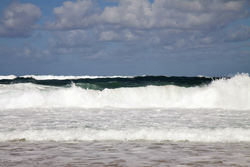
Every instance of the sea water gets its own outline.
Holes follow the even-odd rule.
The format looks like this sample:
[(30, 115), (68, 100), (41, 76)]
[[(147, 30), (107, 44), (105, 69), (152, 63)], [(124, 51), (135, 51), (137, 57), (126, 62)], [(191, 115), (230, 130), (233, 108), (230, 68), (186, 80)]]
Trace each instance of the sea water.
[(232, 77), (221, 78), (205, 77), (201, 76), (197, 77), (133, 76), (123, 77), (119, 76), (109, 77), (69, 76), (0, 76), (0, 166), (140, 166), (250, 166), (250, 78), (248, 74), (239, 74)]

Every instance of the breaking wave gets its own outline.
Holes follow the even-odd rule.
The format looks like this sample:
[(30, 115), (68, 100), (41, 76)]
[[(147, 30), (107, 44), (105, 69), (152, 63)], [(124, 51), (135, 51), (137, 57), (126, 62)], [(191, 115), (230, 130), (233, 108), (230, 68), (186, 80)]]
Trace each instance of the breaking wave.
[(224, 78), (212, 81), (210, 84), (197, 86), (187, 87), (172, 85), (159, 86), (153, 85), (134, 87), (123, 87), (111, 89), (107, 88), (100, 90), (86, 89), (76, 84), (72, 83), (70, 87), (51, 86), (41, 85), (30, 83), (6, 84), (0, 85), (0, 109), (26, 108), (61, 107), (72, 107), (95, 108), (109, 107), (126, 108), (148, 108), (152, 107), (165, 108), (218, 108), (225, 109), (246, 110), (250, 110), (250, 79), (249, 74), (239, 74), (231, 78)]

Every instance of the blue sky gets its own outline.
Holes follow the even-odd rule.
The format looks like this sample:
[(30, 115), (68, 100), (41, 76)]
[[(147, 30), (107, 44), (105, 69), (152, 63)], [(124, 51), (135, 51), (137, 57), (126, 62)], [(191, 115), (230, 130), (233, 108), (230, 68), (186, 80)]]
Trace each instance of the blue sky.
[(70, 1), (58, 0), (44, 0), (40, 1), (24, 0), (0, 0), (0, 75), (27, 75), (31, 74), (42, 75), (154, 75), (181, 76), (195, 76), (199, 75), (212, 76), (226, 76), (238, 73), (250, 73), (250, 1), (246, 0), (133, 0), (74, 0)]

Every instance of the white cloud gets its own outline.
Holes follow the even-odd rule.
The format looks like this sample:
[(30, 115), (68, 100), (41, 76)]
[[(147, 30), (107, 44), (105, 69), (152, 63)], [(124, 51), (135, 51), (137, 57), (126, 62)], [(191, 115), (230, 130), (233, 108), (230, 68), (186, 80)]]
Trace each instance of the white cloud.
[(155, 0), (152, 4), (147, 0), (120, 0), (119, 5), (111, 7), (106, 7), (103, 11), (97, 10), (97, 5), (92, 2), (94, 1), (86, 0), (78, 0), (75, 2), (68, 1), (63, 3), (63, 6), (54, 9), (55, 18), (55, 22), (45, 24), (46, 28), (54, 30), (84, 29), (98, 25), (112, 25), (116, 28), (143, 29), (156, 29), (160, 28), (169, 29), (186, 29), (205, 30), (217, 28), (220, 28), (227, 25), (231, 22), (242, 17), (246, 16), (246, 11), (244, 11), (244, 1), (236, 1), (232, 0), (226, 1), (213, 0), (209, 1), (201, 0), (189, 0), (185, 1), (181, 0)]
[[(63, 3), (63, 6), (54, 9), (55, 21), (45, 23), (43, 27), (54, 31), (54, 38), (48, 43), (53, 53), (64, 54), (68, 54), (72, 53), (91, 57), (115, 57), (116, 55), (146, 55), (168, 56), (172, 53), (178, 53), (182, 52), (185, 54), (186, 50), (202, 50), (209, 49), (216, 46), (217, 50), (225, 41), (223, 32), (228, 25), (240, 19), (248, 16), (249, 9), (246, 9), (244, 5), (249, 2), (242, 0), (184, 0), (156, 0), (152, 3), (148, 0), (120, 0), (118, 5), (105, 7), (102, 12), (94, 1), (86, 0), (78, 0), (75, 2), (68, 1)], [(249, 39), (242, 37), (249, 32), (246, 28), (243, 32), (240, 30), (227, 37), (228, 41), (236, 39)], [(113, 47), (112, 41), (120, 46), (119, 48)]]
[(19, 2), (15, 1), (8, 6), (4, 9), (3, 13), (3, 17), (1, 18), (0, 27), (0, 37), (27, 37), (31, 35), (32, 30), (36, 29), (37, 27), (36, 22), (38, 21), (41, 16), (41, 12), (39, 8), (38, 7), (34, 5), (29, 3), (25, 4), (20, 4)]
[(127, 29), (123, 31), (123, 37), (125, 41), (134, 41), (139, 40), (139, 37), (135, 34), (130, 31), (130, 30)]
[(154, 24), (153, 14), (152, 7), (151, 3), (147, 0), (135, 0), (137, 1), (131, 0), (121, 0), (119, 5), (116, 7), (117, 6), (111, 7), (106, 7), (102, 14), (100, 15), (100, 19), (106, 24), (112, 24), (117, 25), (123, 28), (128, 28), (143, 29), (152, 27)]
[[(155, 17), (153, 18), (157, 20), (155, 27), (164, 28), (184, 29), (189, 30), (193, 30), (204, 31), (216, 29), (221, 28), (242, 17), (247, 16), (244, 10), (244, 1), (225, 1), (213, 0), (209, 1), (201, 0), (190, 0), (186, 1), (178, 0), (156, 0), (152, 5)], [(232, 8), (232, 4), (234, 5)]]
[(55, 22), (46, 22), (45, 24), (45, 28), (51, 30), (70, 30), (81, 29), (85, 29), (90, 27), (98, 22), (98, 17), (97, 12), (98, 14), (98, 9), (94, 3), (90, 0), (86, 0), (80, 1), (82, 0), (78, 0), (75, 2), (67, 1), (63, 3), (63, 6), (55, 8), (54, 8), (53, 12), (55, 16)]
[(114, 32), (115, 31), (104, 31), (100, 33), (100, 35), (99, 40), (102, 41), (111, 41), (120, 40), (120, 35), (119, 34)]

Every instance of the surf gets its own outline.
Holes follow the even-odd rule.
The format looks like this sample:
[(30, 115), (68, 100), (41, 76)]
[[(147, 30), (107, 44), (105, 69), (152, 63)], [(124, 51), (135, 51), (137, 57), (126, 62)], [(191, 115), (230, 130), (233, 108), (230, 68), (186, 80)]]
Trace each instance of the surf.
[(24, 83), (0, 85), (0, 109), (29, 108), (63, 107), (97, 108), (109, 107), (110, 108), (218, 108), (225, 109), (246, 110), (250, 110), (250, 78), (248, 74), (240, 74), (228, 79), (221, 79), (212, 81), (210, 84), (190, 87), (185, 87), (174, 85), (157, 86), (151, 85), (140, 87), (124, 87), (112, 89), (108, 88), (103, 89), (103, 90), (85, 89), (72, 82), (69, 87), (50, 86), (33, 84), (34, 83)]
[(248, 142), (250, 141), (250, 129), (235, 128), (215, 129), (217, 130), (207, 129), (190, 129), (186, 128), (178, 129), (163, 129), (165, 130), (143, 128), (145, 129), (138, 129), (116, 130), (111, 129), (107, 130), (83, 129), (59, 130), (46, 129), (40, 130), (26, 130), (22, 131), (18, 130), (6, 132), (0, 132), (0, 141), (37, 141), (106, 141), (110, 140), (117, 141), (153, 141), (157, 142), (162, 141), (172, 141), (177, 142), (181, 141), (192, 142)]

